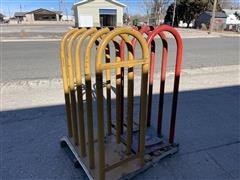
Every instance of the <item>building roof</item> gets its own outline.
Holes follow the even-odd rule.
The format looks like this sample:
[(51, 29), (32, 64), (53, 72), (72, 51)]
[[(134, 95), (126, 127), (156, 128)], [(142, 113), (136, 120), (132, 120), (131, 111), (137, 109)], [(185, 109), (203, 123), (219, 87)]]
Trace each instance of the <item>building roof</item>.
[[(215, 14), (215, 18), (227, 18), (227, 16), (225, 12), (216, 12)], [(210, 11), (205, 11), (205, 13), (211, 16), (212, 16), (212, 12)]]
[(38, 13), (43, 14), (57, 14), (62, 15), (62, 12), (60, 11), (51, 11), (46, 9), (40, 8), (29, 12), (16, 12), (14, 13), (14, 17), (23, 17), (27, 14), (32, 14), (32, 13), (36, 14), (40, 14)]
[(234, 9), (236, 10), (232, 9), (223, 9), (223, 10), (227, 15), (228, 16), (235, 13), (236, 11), (239, 15), (240, 14), (240, 10)]
[(24, 17), (26, 13), (27, 12), (15, 12), (14, 15), (14, 17)]
[(52, 11), (55, 12), (57, 14), (62, 15), (64, 13), (61, 11)]
[(24, 14), (57, 14), (61, 15), (63, 13), (59, 11), (51, 11), (46, 9), (40, 8), (26, 13)]
[[(124, 4), (119, 2), (116, 0), (104, 0), (109, 2), (115, 4), (122, 7), (126, 7), (128, 6)], [(84, 5), (82, 4), (88, 3), (92, 1), (96, 1), (94, 0), (83, 0), (81, 1), (76, 3), (72, 6)]]
[(1, 13), (0, 13), (0, 17), (6, 17)]

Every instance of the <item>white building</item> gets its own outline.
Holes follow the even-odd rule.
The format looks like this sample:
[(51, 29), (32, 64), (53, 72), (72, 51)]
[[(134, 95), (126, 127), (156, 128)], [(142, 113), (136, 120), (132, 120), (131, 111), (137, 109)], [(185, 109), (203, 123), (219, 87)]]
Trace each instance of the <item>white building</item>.
[(226, 14), (227, 16), (226, 24), (229, 25), (240, 25), (240, 20), (236, 18), (238, 17), (235, 16), (236, 11), (239, 15), (240, 14), (240, 10), (227, 9), (223, 9), (223, 10)]
[(124, 8), (126, 8), (126, 5), (119, 2), (115, 0), (84, 0), (74, 4), (73, 7), (75, 19), (75, 23), (76, 27), (91, 27), (110, 26), (122, 26), (123, 24), (123, 16)]

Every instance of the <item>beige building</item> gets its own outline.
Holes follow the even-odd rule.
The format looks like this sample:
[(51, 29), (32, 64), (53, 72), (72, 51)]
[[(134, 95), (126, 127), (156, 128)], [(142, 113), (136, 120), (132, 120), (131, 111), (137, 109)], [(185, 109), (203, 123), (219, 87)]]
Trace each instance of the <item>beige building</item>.
[(127, 6), (115, 0), (84, 0), (74, 4), (73, 7), (75, 19), (75, 23), (76, 27), (91, 27), (110, 26), (122, 26), (123, 24), (123, 14), (124, 10)]
[(46, 9), (41, 8), (30, 12), (16, 12), (14, 16), (18, 21), (19, 22), (26, 22), (30, 23), (39, 22), (57, 22), (61, 21), (62, 16), (61, 12), (54, 11), (50, 11)]

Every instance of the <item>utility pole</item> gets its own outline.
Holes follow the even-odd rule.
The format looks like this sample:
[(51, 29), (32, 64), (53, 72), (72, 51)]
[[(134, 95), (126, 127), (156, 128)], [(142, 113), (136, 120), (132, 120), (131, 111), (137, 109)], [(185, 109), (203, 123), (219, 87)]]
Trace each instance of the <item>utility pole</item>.
[(174, 3), (174, 7), (172, 21), (172, 28), (174, 26), (175, 16), (176, 10), (177, 0), (175, 0)]
[(63, 5), (63, 0), (59, 0), (59, 11), (60, 11), (64, 10)]
[(209, 34), (211, 34), (212, 33), (215, 20), (216, 9), (217, 5), (217, 0), (214, 0), (213, 10), (212, 15), (210, 27)]
[(11, 16), (10, 9), (8, 5), (8, 9), (9, 19)]
[(148, 27), (150, 24), (149, 11), (147, 8), (147, 16), (148, 22), (147, 20), (148, 25), (147, 23)]
[(66, 7), (65, 11), (66, 9), (66, 16), (68, 22), (68, 11)]

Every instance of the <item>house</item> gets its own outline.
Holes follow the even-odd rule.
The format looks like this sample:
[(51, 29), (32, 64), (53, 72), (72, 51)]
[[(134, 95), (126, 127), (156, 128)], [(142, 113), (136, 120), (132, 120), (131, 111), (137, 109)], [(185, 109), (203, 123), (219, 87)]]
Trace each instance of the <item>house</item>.
[(123, 16), (124, 8), (126, 8), (126, 5), (119, 2), (115, 0), (84, 0), (74, 4), (72, 10), (73, 8), (75, 19), (75, 23), (76, 27), (91, 27), (110, 26), (122, 26), (123, 24)]
[(226, 26), (226, 30), (231, 30), (235, 31), (240, 32), (240, 20), (237, 18), (236, 13), (240, 15), (240, 10), (227, 9), (223, 9), (223, 10), (226, 14), (227, 15)]
[(62, 13), (58, 11), (52, 11), (45, 9), (41, 8), (33, 11), (27, 12), (16, 12), (14, 15), (14, 16), (18, 21), (19, 22), (32, 22), (30, 23), (38, 22), (61, 21), (62, 15)]
[(240, 21), (236, 16), (235, 14), (238, 13), (240, 16), (240, 10), (227, 9), (223, 9), (223, 10), (226, 14), (227, 15), (227, 19), (226, 22), (227, 26), (232, 25), (240, 25)]
[(26, 19), (28, 22), (35, 21), (60, 21), (62, 16), (60, 12), (52, 11), (45, 9), (41, 8), (30, 12), (25, 13)]
[(26, 12), (16, 12), (15, 11), (14, 16), (17, 20), (19, 22), (21, 22), (25, 20), (24, 18), (26, 18), (25, 13)]
[[(203, 12), (199, 15), (195, 21), (195, 27), (198, 28), (202, 28), (203, 26), (207, 26), (205, 27), (209, 28), (212, 16), (212, 12), (210, 11), (207, 11)], [(215, 15), (215, 19), (213, 27), (214, 30), (224, 30), (226, 27), (226, 23), (227, 17), (226, 13), (222, 11), (223, 12), (216, 12)]]

